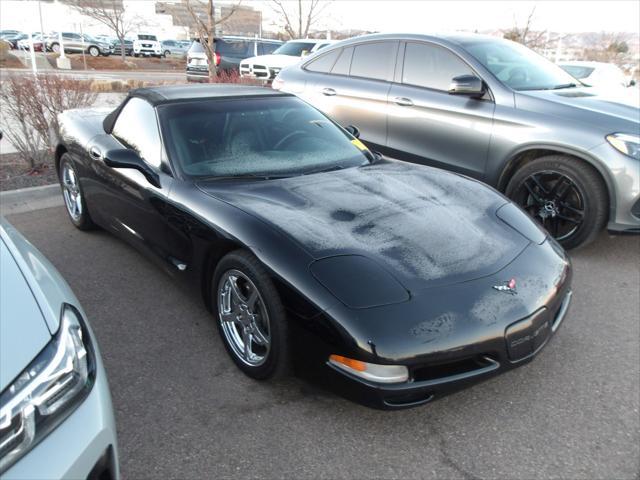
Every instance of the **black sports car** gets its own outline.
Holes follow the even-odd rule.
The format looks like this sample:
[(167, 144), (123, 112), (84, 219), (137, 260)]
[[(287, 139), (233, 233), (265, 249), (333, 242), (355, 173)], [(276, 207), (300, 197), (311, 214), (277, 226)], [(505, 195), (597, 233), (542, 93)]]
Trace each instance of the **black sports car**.
[(562, 322), (570, 301), (571, 264), (560, 246), (504, 196), (476, 181), (437, 169), (385, 160), (358, 141), (355, 127), (344, 129), (299, 99), (265, 88), (225, 85), (163, 87), (134, 90), (115, 111), (73, 110), (61, 114), (62, 136), (55, 158), (70, 219), (80, 230), (99, 225), (138, 247), (173, 275), (194, 283), (214, 315), (230, 357), (244, 373), (258, 380), (279, 375), (293, 365), (298, 373), (320, 380), (350, 398), (384, 409), (420, 405), (445, 393), (526, 363), (543, 347)]

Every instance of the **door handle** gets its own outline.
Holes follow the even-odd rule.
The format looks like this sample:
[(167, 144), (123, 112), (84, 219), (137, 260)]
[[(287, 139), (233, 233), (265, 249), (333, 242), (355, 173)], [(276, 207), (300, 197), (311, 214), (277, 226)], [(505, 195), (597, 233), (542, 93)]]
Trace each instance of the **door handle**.
[(90, 146), (89, 152), (91, 157), (98, 160), (102, 159), (102, 155), (100, 151), (97, 147), (93, 146), (91, 148)]
[(332, 88), (323, 88), (321, 91), (322, 94), (326, 96), (334, 96), (336, 95), (336, 91)]
[(413, 106), (414, 104), (412, 100), (408, 98), (404, 97), (395, 97), (394, 100), (395, 103), (400, 106)]

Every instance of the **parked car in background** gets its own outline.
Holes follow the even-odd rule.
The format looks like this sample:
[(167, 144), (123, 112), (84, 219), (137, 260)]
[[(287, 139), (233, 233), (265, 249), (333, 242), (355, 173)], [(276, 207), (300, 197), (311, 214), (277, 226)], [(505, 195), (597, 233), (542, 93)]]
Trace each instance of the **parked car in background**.
[(471, 34), (455, 34), (442, 36), (377, 34), (344, 41), (319, 52), (300, 64), (283, 69), (273, 83), (273, 88), (298, 95), (342, 124), (358, 126), (367, 145), (394, 158), (450, 169), (482, 180), (502, 191), (535, 218), (567, 249), (592, 241), (603, 227), (618, 232), (640, 232), (640, 110), (624, 97), (608, 97), (584, 86), (556, 65), (523, 46), (506, 40)]
[[(124, 41), (125, 51), (125, 55), (129, 56), (133, 56), (133, 45), (134, 41), (130, 39), (125, 39)], [(116, 40), (116, 41), (112, 43), (113, 49), (113, 55), (121, 55), (121, 51), (122, 47), (120, 40)]]
[(11, 35), (7, 35), (2, 37), (2, 41), (3, 40), (9, 43), (12, 49), (16, 49), (18, 48), (18, 44), (21, 40), (28, 39), (28, 34), (24, 33), (17, 33), (19, 34)]
[[(62, 32), (62, 41), (65, 53), (87, 53), (93, 57), (97, 57), (101, 55), (108, 56), (113, 52), (113, 48), (111, 44), (107, 42), (99, 40), (87, 34), (81, 34), (70, 32)], [(56, 53), (60, 53), (60, 47), (59, 34), (54, 33), (46, 37), (46, 49)]]
[(4, 39), (4, 37), (12, 37), (17, 35), (21, 33), (20, 31), (16, 30), (8, 30), (4, 29), (6, 30), (0, 30), (0, 39)]
[(142, 56), (152, 56), (161, 57), (163, 52), (162, 53), (162, 48), (160, 43), (155, 35), (147, 34), (138, 34), (133, 42), (133, 53), (135, 57)]
[(182, 42), (175, 40), (163, 40), (161, 43), (161, 47), (163, 52), (163, 56), (167, 57), (171, 55), (177, 56), (184, 57), (189, 49), (190, 44), (186, 45)]
[(0, 396), (0, 477), (7, 479), (66, 478), (119, 479), (116, 430), (110, 393), (98, 346), (81, 305), (61, 275), (41, 253), (4, 220), (0, 220)]
[(260, 53), (256, 56), (244, 59), (240, 64), (239, 70), (242, 77), (256, 78), (267, 81), (273, 80), (280, 70), (286, 66), (299, 62), (302, 57), (315, 52), (335, 42), (330, 40), (306, 39), (301, 40), (291, 40), (280, 46), (271, 53), (270, 52)]
[[(282, 42), (275, 40), (246, 37), (228, 36), (224, 36), (215, 39), (216, 47), (215, 51), (216, 55), (216, 65), (219, 70), (228, 72), (231, 71), (237, 72), (241, 61), (247, 57), (266, 53), (274, 50), (280, 46)], [(197, 81), (208, 77), (208, 60), (205, 51), (199, 41), (194, 41), (188, 51), (186, 68), (187, 80), (192, 81)]]
[(616, 65), (602, 62), (586, 61), (572, 61), (570, 62), (559, 62), (558, 65), (565, 71), (585, 85), (595, 87), (606, 89), (618, 89), (622, 87), (635, 86), (635, 81), (628, 78), (620, 68)]
[(17, 48), (20, 50), (30, 50), (30, 44), (33, 43), (34, 51), (42, 52), (46, 50), (45, 43), (41, 34), (33, 34), (30, 40), (28, 35), (25, 35), (26, 38), (22, 39), (17, 42)]

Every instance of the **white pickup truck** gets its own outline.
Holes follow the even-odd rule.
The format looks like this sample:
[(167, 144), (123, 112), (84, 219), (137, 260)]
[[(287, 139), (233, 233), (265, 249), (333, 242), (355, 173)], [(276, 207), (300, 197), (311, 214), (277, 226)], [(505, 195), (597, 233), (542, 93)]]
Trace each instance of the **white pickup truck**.
[(299, 62), (301, 58), (335, 42), (331, 40), (315, 39), (301, 39), (288, 41), (277, 49), (271, 54), (252, 57), (246, 59), (241, 62), (239, 70), (242, 77), (254, 78), (266, 81), (272, 81), (282, 68)]

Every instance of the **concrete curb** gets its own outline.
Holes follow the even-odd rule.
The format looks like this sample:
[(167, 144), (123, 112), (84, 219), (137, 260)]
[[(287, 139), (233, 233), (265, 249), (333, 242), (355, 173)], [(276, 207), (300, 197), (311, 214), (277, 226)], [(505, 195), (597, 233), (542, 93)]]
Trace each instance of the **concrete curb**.
[(63, 200), (59, 184), (52, 184), (43, 186), (33, 187), (0, 192), (0, 212), (3, 216), (34, 211), (47, 208), (57, 207), (63, 205)]

